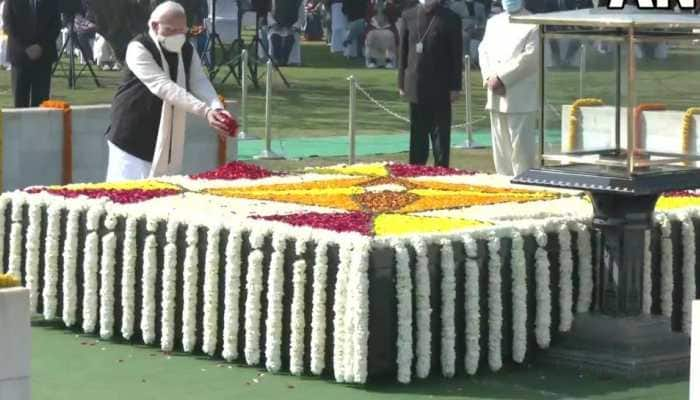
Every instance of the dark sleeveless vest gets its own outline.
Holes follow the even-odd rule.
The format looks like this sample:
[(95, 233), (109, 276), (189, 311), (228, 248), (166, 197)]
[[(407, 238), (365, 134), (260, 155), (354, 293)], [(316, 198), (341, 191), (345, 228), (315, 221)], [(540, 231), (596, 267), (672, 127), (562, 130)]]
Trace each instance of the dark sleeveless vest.
[[(111, 114), (111, 124), (105, 135), (109, 141), (124, 151), (147, 162), (152, 162), (160, 123), (163, 101), (155, 95), (129, 70), (127, 66), (123, 80), (113, 100)], [(161, 58), (156, 44), (147, 33), (138, 36), (133, 40), (142, 44), (152, 55), (158, 66), (162, 68)], [(187, 85), (189, 91), (190, 69), (194, 49), (188, 41), (183, 47), (182, 52)], [(177, 53), (172, 53), (163, 49), (163, 53), (168, 65), (171, 79), (177, 82), (178, 58)]]

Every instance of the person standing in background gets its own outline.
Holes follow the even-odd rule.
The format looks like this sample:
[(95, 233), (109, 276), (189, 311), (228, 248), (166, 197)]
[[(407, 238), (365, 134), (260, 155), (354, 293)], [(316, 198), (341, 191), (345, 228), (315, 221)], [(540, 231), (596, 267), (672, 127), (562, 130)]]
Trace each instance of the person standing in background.
[(362, 57), (363, 53), (362, 49), (363, 47), (365, 30), (367, 27), (367, 19), (370, 7), (369, 0), (343, 0), (343, 5), (342, 9), (348, 21), (346, 32), (343, 44), (345, 50), (344, 55), (348, 58)]
[[(7, 44), (8, 38), (4, 29), (2, 20), (0, 17), (0, 68), (11, 69), (8, 58), (8, 42)], [(4, 1), (0, 1), (0, 15), (2, 15), (6, 2)]]
[(7, 0), (3, 12), (3, 27), (8, 36), (8, 57), (12, 67), (12, 85), (15, 107), (36, 107), (49, 98), (50, 92), (52, 65), (58, 58), (57, 45), (57, 39), (62, 26), (57, 1), (53, 0)]
[(409, 163), (416, 165), (425, 165), (429, 157), (429, 145), (432, 140), (434, 161), (436, 166), (448, 167), (450, 160), (450, 141), (452, 117), (451, 112), (451, 102), (458, 98), (462, 89), (463, 53), (462, 23), (460, 18), (453, 12), (440, 4), (439, 0), (420, 0), (420, 4), (406, 10), (402, 15), (403, 21), (400, 33), (398, 86), (400, 95), (410, 103), (410, 146)]
[(334, 53), (340, 53), (344, 51), (344, 43), (347, 26), (347, 18), (343, 12), (343, 0), (330, 0), (329, 7), (331, 18), (331, 51)]
[(479, 57), (484, 87), (488, 88), (486, 110), (490, 111), (494, 162), (498, 174), (509, 176), (517, 176), (535, 166), (537, 156), (535, 127), (537, 106), (536, 102), (539, 43), (539, 31), (536, 25), (514, 23), (510, 22), (510, 16), (530, 14), (523, 6), (522, 0), (503, 0), (504, 13), (498, 14), (488, 20), (483, 41), (479, 47)]

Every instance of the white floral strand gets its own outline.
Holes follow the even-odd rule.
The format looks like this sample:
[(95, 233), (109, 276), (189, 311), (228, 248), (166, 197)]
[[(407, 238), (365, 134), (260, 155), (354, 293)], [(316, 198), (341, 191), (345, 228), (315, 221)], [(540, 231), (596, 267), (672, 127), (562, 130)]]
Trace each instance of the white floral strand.
[(521, 234), (517, 231), (512, 234), (511, 269), (512, 281), (513, 333), (513, 360), (517, 363), (523, 363), (527, 350), (527, 275), (524, 245), (524, 241)]
[(99, 312), (100, 322), (100, 337), (103, 339), (109, 339), (113, 337), (114, 321), (114, 308), (115, 298), (114, 291), (115, 269), (115, 259), (117, 242), (115, 232), (110, 232), (102, 238), (102, 253), (100, 261), (100, 276), (101, 280), (100, 291), (100, 308)]
[(130, 340), (134, 333), (135, 317), (135, 293), (137, 250), (137, 236), (138, 220), (135, 218), (127, 218), (126, 220), (123, 249), (123, 259), (121, 283), (122, 311), (121, 333), (124, 339)]
[(230, 362), (238, 358), (239, 309), (241, 265), (241, 256), (242, 234), (241, 230), (232, 230), (229, 234), (226, 249), (225, 286), (223, 342), (223, 355), (224, 359)]
[(687, 334), (690, 334), (692, 321), (692, 304), (695, 299), (696, 288), (695, 281), (696, 254), (695, 237), (695, 231), (693, 219), (690, 215), (686, 215), (682, 222), (683, 263), (683, 293), (682, 316), (682, 331)]
[(464, 238), (464, 244), (466, 256), (465, 271), (465, 314), (466, 344), (465, 367), (468, 374), (473, 375), (477, 372), (480, 359), (480, 335), (481, 331), (480, 322), (481, 317), (480, 310), (480, 304), (479, 267), (477, 263), (478, 251), (477, 243), (472, 237), (468, 236)]
[(93, 333), (96, 328), (98, 320), (98, 293), (99, 245), (100, 242), (97, 230), (99, 227), (99, 221), (102, 214), (102, 210), (97, 208), (92, 208), (87, 212), (86, 227), (88, 232), (84, 248), (83, 273), (83, 282), (84, 288), (82, 309), (83, 313), (82, 330), (87, 333)]
[(166, 229), (166, 245), (164, 249), (164, 260), (161, 313), (161, 350), (165, 352), (170, 352), (174, 349), (175, 343), (175, 323), (177, 283), (177, 254), (178, 250), (177, 243), (177, 236), (179, 228), (179, 224), (174, 221), (169, 221)]
[(10, 242), (9, 257), (8, 261), (9, 267), (8, 273), (16, 278), (21, 280), (22, 249), (23, 237), (22, 233), (23, 209), (26, 204), (26, 200), (24, 196), (17, 196), (13, 202), (11, 215), (12, 219)]
[(546, 247), (548, 242), (547, 234), (541, 229), (537, 229), (534, 233), (538, 246), (535, 255), (536, 279), (535, 285), (537, 305), (536, 309), (535, 326), (535, 335), (537, 343), (540, 348), (545, 349), (549, 347), (551, 339), (551, 317), (552, 307), (551, 303), (550, 272), (550, 264)]
[(195, 350), (196, 341), (197, 309), (199, 269), (199, 256), (198, 252), (199, 236), (199, 227), (195, 225), (189, 225), (187, 229), (186, 241), (187, 245), (184, 267), (184, 293), (182, 339), (184, 352), (191, 352)]
[(305, 260), (299, 259), (293, 264), (293, 295), (291, 313), (290, 361), (290, 372), (294, 375), (301, 375), (304, 371), (304, 336), (306, 324), (305, 323), (305, 303), (306, 272), (307, 264)]
[(578, 224), (577, 229), (578, 269), (579, 279), (579, 288), (577, 302), (577, 313), (584, 313), (589, 312), (591, 308), (594, 285), (593, 280), (593, 265), (592, 260), (591, 237), (589, 228), (583, 224)]
[(78, 244), (78, 238), (80, 209), (72, 208), (68, 214), (66, 228), (66, 237), (63, 254), (63, 282), (62, 287), (63, 299), (62, 316), (64, 324), (69, 327), (75, 326), (76, 320), (77, 298), (77, 286), (76, 277)]
[(651, 243), (651, 231), (646, 229), (644, 237), (644, 253), (643, 276), (643, 285), (642, 310), (644, 314), (649, 315), (651, 314), (652, 302), (652, 268), (651, 264), (652, 260)]
[(345, 326), (344, 330), (345, 334), (345, 339), (343, 353), (344, 376), (343, 378), (344, 382), (351, 383), (355, 383), (355, 372), (353, 362), (355, 354), (355, 335), (357, 323), (357, 315), (355, 311), (357, 306), (355, 302), (357, 299), (354, 293), (358, 285), (358, 275), (355, 270), (356, 265), (355, 261), (358, 250), (357, 244), (355, 244), (350, 255), (350, 264), (348, 268), (347, 289), (345, 293), (346, 298), (345, 303), (345, 315), (344, 320)]
[(354, 334), (352, 339), (353, 343), (353, 353), (352, 364), (354, 372), (354, 382), (362, 384), (366, 382), (368, 374), (368, 356), (369, 324), (369, 258), (371, 251), (371, 246), (368, 240), (363, 240), (356, 246), (353, 261), (352, 273), (356, 276), (356, 285), (351, 293), (347, 294), (354, 296), (353, 307), (354, 305), (355, 319)]
[(316, 375), (321, 375), (325, 367), (326, 329), (327, 325), (326, 321), (327, 283), (328, 257), (327, 258), (328, 246), (328, 242), (321, 241), (316, 244), (314, 267), (313, 270), (313, 287), (312, 310), (311, 335), (311, 372)]
[(496, 237), (491, 237), (488, 242), (489, 256), (489, 298), (488, 302), (489, 310), (489, 365), (492, 371), (497, 371), (501, 369), (502, 365), (502, 351), (501, 347), (502, 333), (502, 290), (501, 286), (502, 282), (501, 273), (501, 260), (499, 252), (500, 248), (500, 238)]
[(157, 269), (157, 241), (155, 235), (151, 233), (147, 237), (144, 244), (143, 263), (143, 267), (141, 280), (142, 294), (142, 308), (140, 326), (144, 343), (148, 345), (153, 344), (156, 338), (155, 324), (156, 320), (156, 305), (155, 288)]
[(278, 372), (282, 366), (281, 355), (282, 333), (283, 302), (284, 294), (284, 265), (286, 246), (286, 238), (279, 234), (273, 234), (273, 252), (271, 256), (268, 280), (266, 334), (265, 348), (266, 366), (267, 370), (271, 372)]
[(347, 244), (340, 245), (339, 256), (340, 260), (337, 273), (335, 290), (333, 330), (333, 368), (334, 376), (337, 382), (341, 383), (345, 382), (345, 369), (346, 369), (344, 352), (347, 338), (346, 325), (346, 308), (350, 262), (352, 251), (352, 247)]
[(245, 305), (245, 346), (244, 351), (247, 365), (257, 365), (260, 361), (260, 335), (261, 313), (262, 274), (263, 253), (259, 248), (251, 252), (248, 261), (248, 269), (246, 279), (246, 289), (247, 295)]
[(671, 235), (671, 225), (668, 218), (664, 217), (661, 221), (661, 301), (661, 309), (663, 315), (670, 318), (673, 311), (673, 301), (672, 296), (674, 288), (673, 271), (673, 247)]
[(39, 291), (39, 281), (38, 270), (40, 258), (41, 229), (42, 225), (42, 208), (40, 204), (34, 203), (29, 206), (29, 225), (27, 231), (26, 249), (25, 272), (26, 287), (29, 291), (30, 311), (33, 315), (37, 310)]
[[(58, 268), (59, 246), (61, 222), (61, 205), (57, 204), (48, 206), (47, 215), (47, 226), (46, 241), (44, 259), (44, 284), (42, 296), (43, 296), (43, 317), (47, 320), (53, 320), (56, 316), (58, 301)], [(0, 208), (0, 226), (4, 224), (4, 213)]]
[(204, 298), (204, 311), (203, 340), (202, 349), (204, 353), (210, 356), (214, 355), (216, 351), (218, 334), (219, 286), (220, 250), (220, 239), (221, 231), (220, 227), (210, 227), (207, 236), (207, 247), (205, 261)]
[(412, 300), (413, 292), (413, 285), (411, 277), (410, 260), (408, 252), (404, 244), (397, 242), (394, 246), (396, 254), (396, 283), (398, 332), (397, 339), (397, 378), (400, 383), (411, 383), (413, 354), (413, 307)]
[(441, 360), (443, 376), (449, 378), (453, 377), (455, 373), (455, 361), (456, 357), (455, 350), (456, 337), (455, 328), (455, 314), (456, 284), (454, 254), (452, 243), (449, 239), (441, 241), (441, 258), (442, 280), (441, 285), (442, 305), (441, 314), (442, 326), (441, 349)]
[(430, 373), (431, 365), (431, 314), (432, 312), (430, 300), (431, 293), (428, 263), (427, 245), (424, 241), (419, 239), (413, 242), (417, 260), (415, 272), (416, 286), (416, 322), (417, 326), (416, 349), (416, 376), (421, 379), (427, 378)]
[(573, 263), (571, 247), (571, 234), (567, 225), (563, 223), (559, 228), (559, 233), (558, 231), (560, 250), (559, 258), (560, 264), (560, 276), (559, 283), (560, 291), (559, 295), (560, 307), (560, 317), (559, 332), (568, 332), (571, 328), (573, 321), (573, 287), (572, 283), (573, 267)]

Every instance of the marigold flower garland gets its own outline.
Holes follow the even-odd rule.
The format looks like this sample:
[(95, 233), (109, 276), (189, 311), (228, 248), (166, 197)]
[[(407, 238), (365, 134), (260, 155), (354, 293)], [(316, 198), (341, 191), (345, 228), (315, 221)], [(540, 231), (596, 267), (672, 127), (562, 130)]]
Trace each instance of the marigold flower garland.
[(456, 339), (455, 324), (456, 277), (455, 272), (454, 252), (451, 240), (444, 240), (440, 242), (441, 248), (441, 269), (442, 273), (441, 290), (442, 301), (441, 316), (442, 323), (441, 354), (442, 372), (444, 377), (449, 378), (455, 376), (455, 361), (456, 357), (455, 350)]
[(134, 333), (135, 315), (135, 273), (137, 258), (137, 246), (136, 242), (137, 238), (138, 219), (129, 216), (126, 220), (123, 249), (121, 287), (122, 307), (122, 312), (121, 331), (123, 339), (130, 340)]
[(231, 230), (229, 234), (225, 252), (226, 256), (225, 277), (225, 286), (223, 342), (223, 358), (230, 362), (238, 358), (238, 347), (239, 317), (240, 313), (239, 306), (241, 278), (241, 259), (242, 231), (238, 230)]
[(209, 356), (214, 356), (217, 347), (217, 343), (219, 298), (219, 274), (220, 248), (219, 248), (221, 232), (221, 228), (217, 226), (209, 227), (207, 235), (207, 247), (205, 261), (204, 300), (204, 315), (202, 351)]
[(276, 232), (272, 236), (273, 250), (270, 261), (267, 291), (267, 312), (265, 349), (266, 367), (269, 372), (278, 372), (282, 366), (281, 355), (282, 333), (282, 323), (284, 288), (284, 257), (286, 249), (286, 237)]
[(682, 121), (681, 129), (682, 139), (682, 149), (683, 153), (687, 155), (691, 154), (691, 147), (693, 140), (692, 132), (694, 125), (694, 116), (700, 114), (700, 107), (693, 107), (688, 109), (687, 109), (683, 116)]
[(185, 254), (185, 258), (183, 275), (184, 292), (182, 333), (183, 349), (186, 353), (194, 351), (197, 337), (197, 317), (198, 281), (199, 271), (200, 267), (198, 254), (199, 236), (199, 227), (196, 225), (190, 225), (187, 229), (186, 238), (187, 248)]
[(176, 286), (177, 282), (177, 237), (180, 224), (172, 220), (168, 222), (166, 230), (166, 245), (164, 249), (164, 265), (162, 275), (162, 293), (161, 316), (161, 350), (168, 353), (174, 349), (176, 297), (177, 290)]
[(512, 236), (511, 266), (512, 282), (512, 295), (513, 319), (512, 323), (513, 337), (513, 360), (517, 363), (523, 363), (527, 350), (527, 321), (528, 317), (527, 302), (527, 276), (524, 243), (522, 235), (517, 231)]
[(562, 147), (562, 152), (571, 152), (575, 150), (575, 147), (578, 141), (578, 128), (580, 113), (580, 108), (585, 107), (601, 106), (604, 104), (602, 100), (591, 98), (577, 99), (572, 105), (569, 112), (569, 120), (568, 132)]
[(155, 289), (157, 269), (157, 242), (155, 234), (158, 224), (150, 219), (147, 222), (147, 236), (145, 240), (143, 252), (143, 267), (141, 279), (142, 297), (142, 305), (140, 327), (144, 343), (149, 345), (154, 343), (156, 338), (155, 324), (156, 320), (156, 296)]
[(328, 251), (328, 242), (322, 240), (316, 243), (314, 267), (313, 270), (313, 288), (312, 311), (311, 334), (311, 372), (316, 375), (321, 375), (325, 368), (326, 326), (327, 279), (328, 261), (327, 253)]
[(305, 318), (305, 296), (307, 263), (303, 257), (306, 252), (306, 241), (297, 239), (296, 246), (296, 251), (297, 259), (293, 265), (293, 274), (292, 279), (293, 289), (291, 311), (291, 328), (289, 356), (290, 356), (290, 374), (300, 376), (304, 371)]
[(100, 296), (100, 308), (99, 312), (100, 322), (100, 337), (103, 339), (109, 339), (113, 337), (114, 321), (114, 308), (115, 298), (114, 291), (115, 269), (115, 260), (117, 244), (117, 239), (114, 230), (117, 224), (117, 220), (116, 216), (112, 214), (108, 214), (105, 218), (104, 226), (109, 232), (101, 239), (102, 247), (102, 254), (100, 260), (100, 276), (101, 280), (99, 296)]
[(469, 375), (474, 375), (478, 369), (480, 358), (480, 321), (481, 317), (480, 313), (479, 282), (479, 267), (477, 263), (478, 249), (475, 239), (470, 236), (464, 237), (464, 244), (466, 256), (465, 271), (465, 315), (466, 343), (465, 366), (466, 370)]
[(99, 228), (101, 215), (104, 211), (100, 208), (90, 208), (87, 213), (86, 222), (87, 236), (84, 249), (83, 272), (83, 284), (84, 288), (82, 309), (83, 313), (82, 329), (86, 333), (93, 333), (96, 328), (98, 320), (98, 284), (99, 262), (99, 245), (100, 241), (97, 231)]
[(82, 209), (75, 207), (69, 210), (67, 219), (66, 232), (66, 239), (64, 244), (63, 261), (63, 284), (62, 291), (63, 295), (62, 310), (63, 323), (68, 327), (72, 327), (76, 322), (77, 294), (76, 272), (77, 264), (79, 219)]
[(25, 270), (25, 274), (26, 286), (29, 290), (30, 309), (32, 313), (36, 313), (39, 293), (39, 281), (38, 270), (40, 259), (40, 238), (42, 226), (42, 205), (37, 203), (32, 203), (29, 207), (28, 213), (29, 221), (27, 232)]
[[(44, 284), (42, 296), (43, 296), (43, 317), (47, 320), (53, 320), (56, 316), (58, 301), (57, 303), (58, 287), (58, 266), (59, 246), (61, 222), (61, 210), (64, 208), (62, 203), (58, 202), (50, 205), (47, 210), (47, 221), (45, 247), (44, 262)], [(0, 224), (4, 226), (4, 214), (0, 218)], [(1, 215), (5, 212), (0, 212)]]
[(352, 247), (348, 244), (342, 244), (340, 247), (340, 261), (336, 277), (335, 298), (333, 309), (334, 314), (333, 329), (333, 370), (336, 381), (340, 383), (345, 382), (345, 369), (346, 367), (344, 350), (348, 332), (346, 332), (346, 307), (350, 262), (352, 251)]
[(247, 295), (245, 303), (245, 346), (244, 350), (246, 363), (249, 365), (257, 365), (260, 361), (260, 335), (261, 313), (261, 297), (263, 286), (262, 278), (263, 272), (263, 256), (262, 247), (264, 243), (264, 233), (260, 232), (252, 232), (249, 239), (252, 250), (248, 258), (248, 269), (246, 277), (246, 289)]
[(12, 203), (11, 218), (12, 219), (11, 230), (9, 256), (8, 262), (9, 266), (8, 273), (21, 280), (22, 247), (23, 243), (22, 228), (24, 208), (26, 204), (26, 198), (22, 196)]
[(489, 365), (492, 371), (496, 372), (500, 370), (502, 366), (502, 351), (501, 347), (502, 335), (502, 298), (501, 257), (499, 252), (501, 243), (501, 239), (495, 236), (488, 239), (489, 261), (489, 265), (488, 269), (489, 273), (489, 297), (488, 301), (489, 317), (489, 325), (488, 330), (489, 334), (488, 343), (489, 348), (488, 355)]
[(353, 257), (351, 264), (352, 272), (355, 279), (355, 284), (352, 291), (347, 294), (353, 297), (352, 301), (354, 314), (354, 330), (352, 340), (353, 344), (352, 361), (354, 383), (365, 383), (368, 375), (368, 354), (369, 326), (369, 257), (371, 250), (371, 244), (369, 240), (365, 239), (359, 239), (355, 245)]
[(429, 377), (431, 366), (431, 343), (432, 339), (431, 326), (431, 314), (432, 312), (430, 299), (431, 295), (430, 278), (428, 266), (429, 261), (427, 251), (428, 251), (426, 243), (421, 239), (417, 239), (412, 242), (416, 255), (415, 277), (416, 283), (415, 295), (416, 307), (416, 322), (417, 326), (416, 345), (416, 375), (420, 380)]
[(397, 316), (398, 329), (397, 338), (397, 378), (400, 383), (410, 383), (412, 375), (413, 355), (413, 286), (411, 277), (410, 262), (408, 251), (403, 243), (397, 242), (394, 246), (395, 250), (396, 264), (396, 278)]
[(0, 274), (0, 289), (17, 287), (21, 285), (21, 284), (20, 280), (13, 276), (14, 275), (6, 274)]

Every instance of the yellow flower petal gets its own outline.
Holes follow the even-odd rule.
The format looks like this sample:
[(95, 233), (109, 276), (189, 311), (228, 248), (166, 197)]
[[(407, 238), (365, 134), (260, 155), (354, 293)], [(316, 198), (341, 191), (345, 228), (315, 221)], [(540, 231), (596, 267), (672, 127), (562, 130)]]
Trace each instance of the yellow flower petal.
[(376, 217), (374, 221), (374, 227), (375, 235), (380, 236), (387, 236), (411, 234), (424, 233), (439, 233), (463, 230), (488, 226), (488, 223), (476, 220), (465, 220), (448, 218), (432, 217), (422, 217), (409, 215), (393, 214), (383, 214)]

